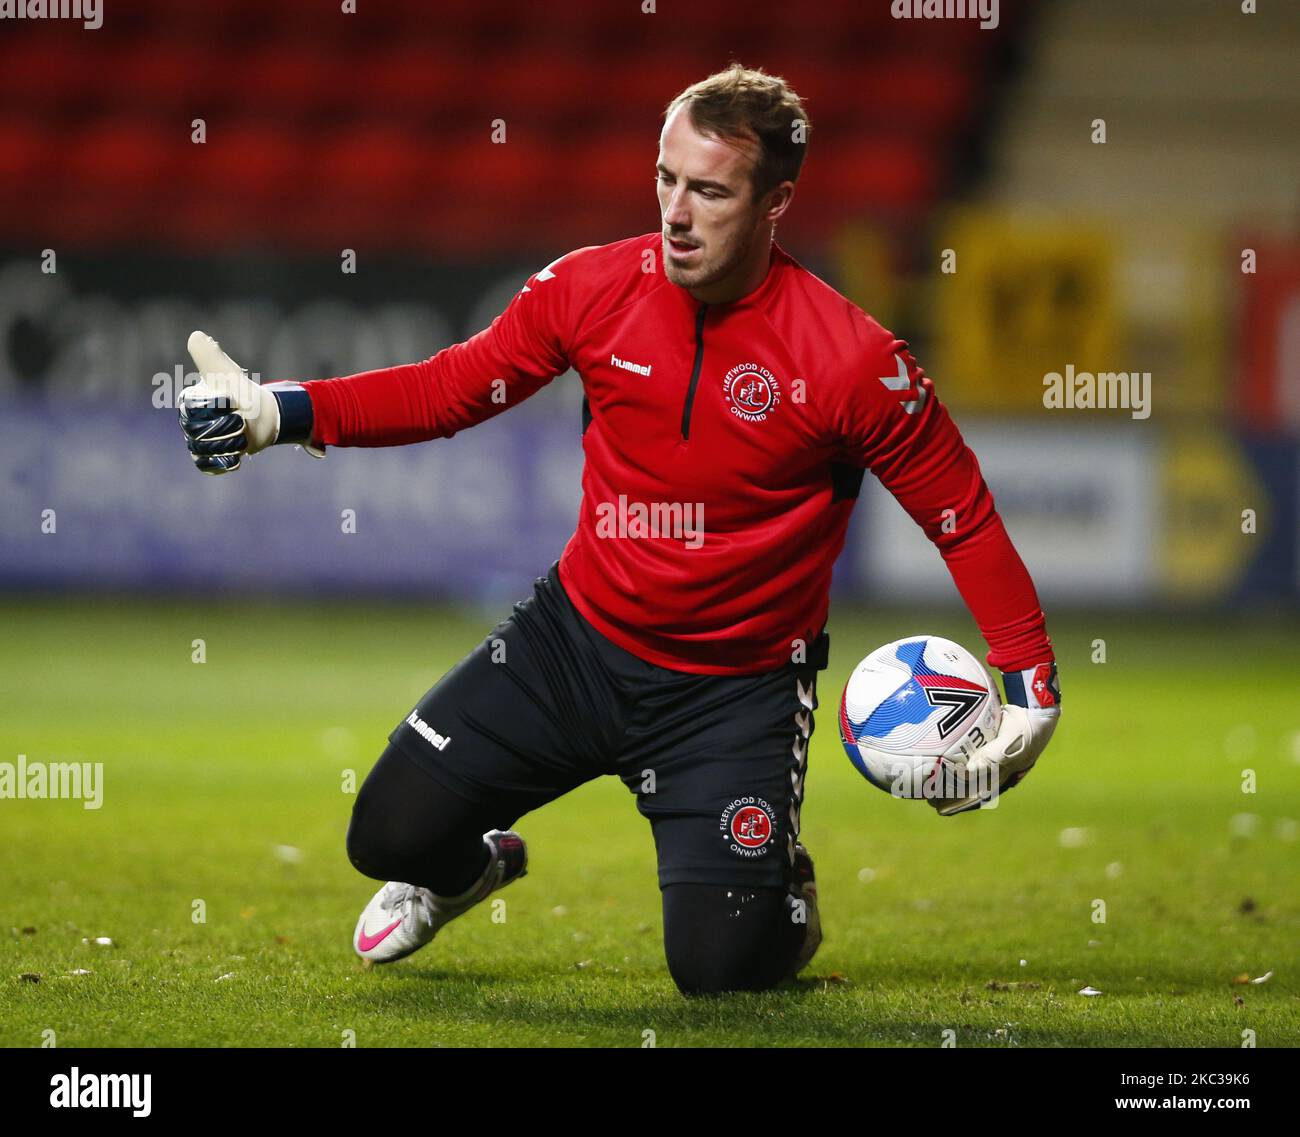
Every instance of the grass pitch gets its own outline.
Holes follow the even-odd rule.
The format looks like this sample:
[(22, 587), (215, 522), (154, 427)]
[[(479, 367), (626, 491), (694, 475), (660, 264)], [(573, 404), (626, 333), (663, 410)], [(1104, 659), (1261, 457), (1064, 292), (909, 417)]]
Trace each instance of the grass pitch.
[[(680, 998), (664, 968), (653, 843), (629, 793), (613, 778), (593, 784), (521, 821), (533, 867), (504, 893), (504, 923), (485, 905), (445, 929), (431, 947), (398, 964), (366, 972), (349, 948), (353, 920), (376, 886), (353, 871), (344, 852), (350, 770), (359, 786), (393, 726), (426, 688), (504, 614), (358, 605), (210, 607), (105, 600), (8, 602), (0, 608), (0, 762), (103, 762), (103, 807), (88, 811), (80, 801), (0, 800), (0, 1045), (94, 1046), (719, 1045), (941, 1046), (949, 1030), (958, 1046), (1240, 1046), (1248, 1029), (1260, 1047), (1300, 1046), (1300, 707), (1296, 623), (1163, 623), (1122, 614), (1052, 619), (1065, 695), (1063, 724), (1037, 770), (994, 811), (941, 820), (925, 804), (894, 801), (862, 781), (839, 747), (834, 710), (848, 669), (878, 643), (925, 630), (983, 649), (963, 615), (834, 612), (832, 665), (822, 680), (803, 824), (817, 867), (826, 940), (807, 977), (780, 992), (702, 1000)], [(1257, 793), (1243, 793), (1243, 770), (1254, 770)], [(1092, 662), (1096, 639), (1105, 640), (1107, 663)]]

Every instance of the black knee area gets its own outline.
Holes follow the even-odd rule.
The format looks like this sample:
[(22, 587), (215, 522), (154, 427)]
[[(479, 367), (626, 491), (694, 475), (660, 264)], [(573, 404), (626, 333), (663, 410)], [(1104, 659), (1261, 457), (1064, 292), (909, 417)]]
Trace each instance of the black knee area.
[(665, 951), (670, 974), (680, 991), (687, 996), (735, 991), (764, 991), (776, 985), (789, 974), (808, 928), (806, 924), (793, 920), (793, 906), (789, 891), (779, 888), (749, 889), (718, 885), (674, 884), (662, 889)]
[(360, 873), (377, 880), (395, 880), (419, 885), (445, 896), (456, 896), (468, 889), (482, 873), (489, 856), (481, 835), (496, 826), (484, 811), (444, 787), (391, 743), (363, 784), (353, 808), (346, 843), (349, 860)]

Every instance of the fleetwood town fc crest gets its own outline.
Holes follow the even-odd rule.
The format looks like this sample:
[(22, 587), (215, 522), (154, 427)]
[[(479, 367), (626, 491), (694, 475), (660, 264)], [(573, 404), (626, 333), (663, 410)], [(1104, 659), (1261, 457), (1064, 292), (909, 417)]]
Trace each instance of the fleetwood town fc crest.
[(733, 853), (740, 857), (748, 859), (766, 855), (774, 837), (776, 826), (776, 815), (772, 806), (762, 798), (754, 796), (745, 796), (733, 800), (722, 812), (719, 825), (720, 833)]
[(748, 422), (764, 422), (780, 403), (781, 394), (778, 382), (770, 370), (755, 363), (745, 363), (736, 366), (727, 372), (724, 381), (724, 393), (732, 414)]

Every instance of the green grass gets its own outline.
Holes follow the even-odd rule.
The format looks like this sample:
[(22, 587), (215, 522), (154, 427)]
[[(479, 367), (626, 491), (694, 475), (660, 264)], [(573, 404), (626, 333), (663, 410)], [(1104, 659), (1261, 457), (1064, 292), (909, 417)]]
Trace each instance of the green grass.
[[(485, 905), (447, 928), (432, 947), (392, 967), (364, 971), (349, 949), (353, 921), (375, 885), (354, 873), (342, 848), (352, 797), (341, 790), (345, 769), (363, 779), (393, 723), (502, 614), (348, 605), (205, 609), (107, 599), (0, 605), (0, 760), (103, 762), (104, 807), (92, 812), (74, 801), (0, 801), (0, 1045), (35, 1046), (52, 1029), (60, 1046), (178, 1045), (339, 1046), (350, 1029), (359, 1045), (640, 1045), (651, 1030), (658, 1045), (938, 1046), (951, 1029), (959, 1046), (1238, 1046), (1249, 1028), (1261, 1047), (1300, 1045), (1300, 743), (1296, 624), (1168, 623), (1121, 614), (1054, 619), (1067, 717), (1037, 771), (995, 811), (951, 819), (872, 790), (845, 760), (834, 725), (840, 683), (858, 657), (885, 640), (924, 629), (981, 647), (966, 618), (838, 611), (831, 622), (834, 649), (812, 751), (803, 833), (816, 859), (826, 940), (806, 979), (778, 992), (701, 1001), (680, 998), (664, 967), (652, 841), (629, 793), (614, 779), (591, 785), (524, 820), (533, 869), (507, 892), (504, 924)], [(1272, 971), (1265, 985), (1232, 985), (1233, 976)], [(1241, 770), (1257, 771), (1258, 793), (1241, 793)], [(1062, 846), (1065, 828), (1086, 829), (1086, 844)], [(207, 663), (190, 662), (193, 638), (206, 639)], [(1105, 638), (1108, 663), (1091, 663), (1092, 640)], [(191, 920), (193, 901), (206, 903), (206, 923)], [(1256, 817), (1253, 831), (1232, 827), (1242, 813)], [(1096, 899), (1107, 904), (1105, 924), (1091, 919)], [(277, 845), (299, 850), (296, 864), (276, 854)]]

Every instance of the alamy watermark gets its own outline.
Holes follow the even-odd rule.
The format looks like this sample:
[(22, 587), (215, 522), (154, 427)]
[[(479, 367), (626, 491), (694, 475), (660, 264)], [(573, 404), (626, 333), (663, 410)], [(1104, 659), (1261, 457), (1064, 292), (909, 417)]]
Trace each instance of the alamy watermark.
[(890, 10), (893, 19), (978, 19), (981, 30), (993, 30), (999, 26), (999, 0), (892, 0)]
[(1095, 372), (1077, 371), (1072, 363), (1067, 365), (1064, 373), (1048, 372), (1043, 379), (1043, 406), (1048, 409), (1128, 409), (1134, 419), (1147, 419), (1151, 412), (1151, 372)]
[(973, 772), (967, 770), (965, 762), (948, 759), (928, 759), (900, 758), (887, 764), (890, 795), (898, 798), (951, 801), (974, 799), (982, 801), (984, 810), (997, 808), (1001, 788), (999, 772), (987, 764), (980, 765)]
[(616, 502), (597, 503), (595, 533), (601, 539), (624, 538), (669, 538), (683, 541), (686, 548), (697, 549), (702, 546), (704, 537), (704, 502), (629, 502), (627, 495), (621, 493)]
[(148, 1117), (151, 1113), (151, 1074), (115, 1074), (83, 1072), (74, 1065), (67, 1074), (56, 1074), (51, 1077), (49, 1103), (52, 1108), (104, 1108), (129, 1110), (134, 1117)]
[(97, 30), (102, 26), (103, 20), (100, 0), (0, 0), (0, 19), (52, 19), (81, 20), (86, 30)]
[(100, 809), (103, 801), (103, 764), (84, 762), (28, 762), (26, 754), (18, 754), (16, 763), (0, 762), (0, 799), (34, 800), (55, 799), (81, 800), (85, 809)]

